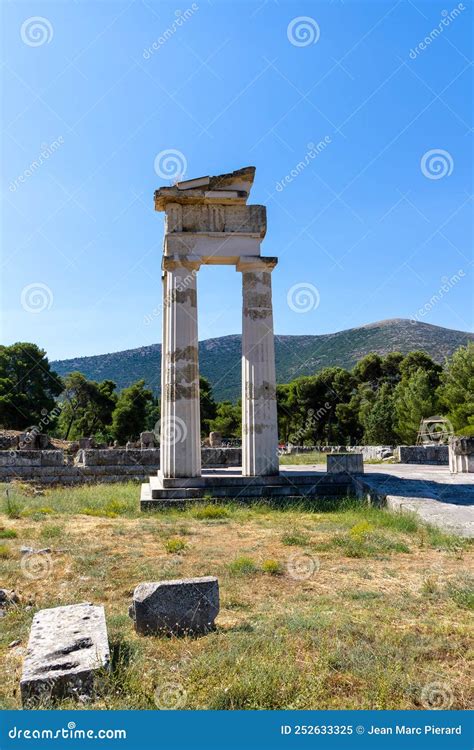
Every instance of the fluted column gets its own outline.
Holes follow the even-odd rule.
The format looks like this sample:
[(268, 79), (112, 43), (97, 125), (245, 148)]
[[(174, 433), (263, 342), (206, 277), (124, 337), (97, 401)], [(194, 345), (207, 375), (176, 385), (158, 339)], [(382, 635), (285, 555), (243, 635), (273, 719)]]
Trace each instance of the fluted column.
[(279, 473), (275, 362), (271, 281), (271, 273), (277, 262), (277, 258), (265, 258), (257, 256), (242, 256), (237, 263), (237, 270), (242, 272), (243, 305), (242, 344), (242, 475), (247, 476), (275, 475)]
[(200, 265), (200, 259), (194, 256), (176, 256), (165, 256), (163, 260), (164, 282), (163, 312), (162, 379), (161, 447), (160, 472), (164, 478), (194, 477), (200, 476), (201, 470), (199, 380), (196, 276)]

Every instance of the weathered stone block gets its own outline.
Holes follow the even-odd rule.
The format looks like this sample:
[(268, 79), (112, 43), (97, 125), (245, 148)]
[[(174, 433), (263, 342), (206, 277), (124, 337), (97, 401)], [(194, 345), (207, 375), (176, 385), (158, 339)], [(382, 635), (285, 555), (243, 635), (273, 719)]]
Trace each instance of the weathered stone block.
[(129, 614), (134, 620), (136, 632), (143, 634), (173, 634), (177, 635), (206, 633), (214, 629), (214, 621), (219, 611), (219, 590), (217, 577), (202, 577), (198, 578), (141, 583), (135, 589)]
[(474, 437), (454, 437), (450, 439), (449, 448), (449, 465), (451, 473), (474, 473)]
[(359, 474), (364, 472), (363, 461), (363, 455), (360, 453), (342, 453), (338, 454), (329, 454), (327, 457), (327, 473), (333, 473)]
[(145, 449), (154, 448), (155, 444), (155, 434), (151, 431), (145, 431), (140, 434), (140, 448)]
[(100, 671), (109, 668), (110, 658), (104, 608), (85, 603), (42, 610), (36, 613), (33, 619), (20, 685), (23, 706), (28, 707), (42, 701), (58, 699), (63, 697), (90, 698), (94, 697), (94, 685)]
[(416, 446), (399, 446), (395, 448), (394, 455), (396, 459), (399, 463), (412, 464), (441, 465), (447, 465), (449, 462), (449, 453), (447, 445), (420, 445)]

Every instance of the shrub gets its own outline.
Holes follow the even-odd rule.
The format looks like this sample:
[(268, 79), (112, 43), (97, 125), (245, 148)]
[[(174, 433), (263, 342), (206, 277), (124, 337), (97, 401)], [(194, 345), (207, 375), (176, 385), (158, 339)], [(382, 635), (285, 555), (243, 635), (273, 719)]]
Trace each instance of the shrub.
[(257, 567), (254, 561), (250, 557), (242, 556), (237, 558), (233, 561), (227, 565), (230, 575), (251, 575), (257, 572)]
[(0, 559), (6, 559), (10, 557), (10, 550), (8, 546), (4, 544), (0, 544)]
[(272, 559), (266, 559), (262, 564), (262, 571), (267, 574), (275, 576), (282, 574), (283, 570), (281, 563), (279, 561)]
[(168, 553), (178, 553), (184, 550), (186, 545), (184, 541), (177, 537), (166, 540), (165, 544), (165, 548)]

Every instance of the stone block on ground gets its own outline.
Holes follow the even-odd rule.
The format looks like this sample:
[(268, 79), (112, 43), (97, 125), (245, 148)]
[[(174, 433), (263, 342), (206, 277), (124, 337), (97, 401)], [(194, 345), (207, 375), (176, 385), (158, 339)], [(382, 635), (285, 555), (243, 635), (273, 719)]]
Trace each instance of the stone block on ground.
[(140, 433), (140, 448), (142, 449), (155, 448), (155, 437), (154, 432), (150, 431), (145, 431)]
[(23, 707), (27, 707), (43, 702), (65, 697), (70, 697), (83, 700), (93, 698), (95, 681), (101, 672), (109, 668), (110, 657), (104, 608), (85, 603), (41, 610), (34, 615), (20, 685)]
[(327, 473), (333, 473), (360, 474), (364, 472), (363, 459), (363, 455), (360, 453), (336, 453), (327, 455)]
[(130, 608), (130, 615), (134, 621), (136, 632), (146, 635), (169, 635), (202, 634), (214, 630), (214, 621), (219, 611), (219, 590), (217, 577), (202, 577), (198, 578), (158, 581), (141, 583), (134, 589), (133, 602)]

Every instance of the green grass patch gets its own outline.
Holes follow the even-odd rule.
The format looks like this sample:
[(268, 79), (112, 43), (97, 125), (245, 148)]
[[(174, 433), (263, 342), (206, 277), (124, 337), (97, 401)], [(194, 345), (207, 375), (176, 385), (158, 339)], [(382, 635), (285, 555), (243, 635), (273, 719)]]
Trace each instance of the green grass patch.
[(282, 535), (281, 540), (282, 543), (287, 546), (306, 546), (309, 542), (309, 537), (301, 532), (295, 530), (286, 533)]
[(174, 553), (176, 554), (182, 552), (186, 546), (185, 541), (177, 537), (173, 537), (166, 540), (164, 544), (165, 550), (169, 553)]
[(0, 544), (0, 559), (7, 559), (11, 557), (11, 551), (9, 547), (5, 544)]
[(240, 556), (228, 564), (227, 568), (230, 574), (234, 576), (249, 576), (254, 574), (258, 571), (258, 567), (252, 558), (245, 556)]
[(0, 539), (10, 539), (17, 538), (18, 534), (15, 530), (11, 529), (0, 528)]
[(195, 519), (202, 520), (218, 520), (230, 517), (229, 516), (229, 510), (225, 507), (221, 505), (207, 504), (206, 506), (200, 507), (195, 510), (193, 514)]

